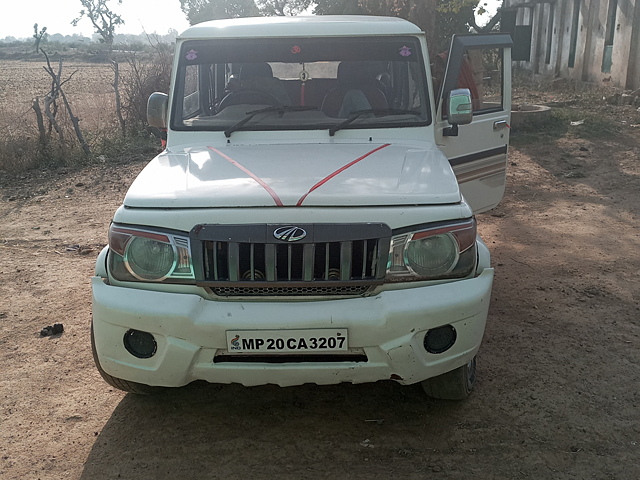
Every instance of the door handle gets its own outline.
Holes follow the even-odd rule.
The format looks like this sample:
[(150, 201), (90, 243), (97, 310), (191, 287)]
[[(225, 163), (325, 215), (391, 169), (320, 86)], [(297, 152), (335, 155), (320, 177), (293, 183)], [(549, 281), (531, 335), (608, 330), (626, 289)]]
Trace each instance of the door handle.
[(497, 121), (493, 123), (493, 131), (498, 130), (506, 128), (511, 128), (507, 121), (505, 120), (501, 120), (503, 121)]

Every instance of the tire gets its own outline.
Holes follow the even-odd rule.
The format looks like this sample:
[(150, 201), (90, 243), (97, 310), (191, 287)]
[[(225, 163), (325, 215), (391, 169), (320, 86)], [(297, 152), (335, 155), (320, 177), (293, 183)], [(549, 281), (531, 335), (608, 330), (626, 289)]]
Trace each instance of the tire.
[(427, 395), (433, 398), (447, 400), (463, 400), (468, 397), (476, 381), (476, 356), (466, 364), (456, 369), (438, 376), (422, 381), (421, 384), (423, 389)]
[(93, 328), (93, 324), (91, 324), (91, 345), (94, 362), (98, 371), (102, 377), (110, 386), (126, 392), (142, 395), (148, 395), (160, 393), (164, 389), (161, 387), (156, 387), (134, 382), (124, 380), (110, 375), (103, 370), (99, 362), (95, 345), (95, 341)]

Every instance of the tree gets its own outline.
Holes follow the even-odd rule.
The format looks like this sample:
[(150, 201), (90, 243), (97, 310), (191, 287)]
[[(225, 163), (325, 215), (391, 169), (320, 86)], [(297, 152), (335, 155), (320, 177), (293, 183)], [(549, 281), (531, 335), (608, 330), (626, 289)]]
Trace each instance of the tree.
[(255, 16), (277, 16), (296, 15), (306, 10), (313, 2), (313, 0), (180, 0), (182, 9), (191, 25), (209, 20)]
[(34, 25), (34, 36), (33, 34), (35, 52), (38, 52), (39, 50), (40, 45), (41, 41), (46, 41), (48, 36), (47, 32), (46, 34), (47, 27), (43, 27), (39, 32), (38, 29), (38, 25), (36, 22)]
[(361, 4), (360, 0), (316, 0), (316, 5), (314, 11), (315, 14), (322, 15), (346, 15), (367, 14), (371, 13)]
[(448, 49), (452, 33), (468, 33), (472, 29), (478, 32), (490, 31), (499, 20), (499, 12), (485, 27), (479, 27), (475, 20), (475, 14), (484, 12), (484, 4), (480, 4), (480, 0), (180, 0), (183, 11), (192, 25), (207, 20), (253, 16), (257, 15), (270, 16), (296, 15), (315, 5), (313, 13), (320, 15), (373, 15), (401, 17), (413, 22), (426, 32), (428, 43), (434, 51)]
[(486, 32), (491, 30), (499, 20), (500, 12), (483, 27), (477, 25), (475, 19), (475, 13), (484, 14), (484, 4), (480, 5), (480, 0), (316, 0), (314, 13), (321, 15), (354, 14), (396, 16), (407, 19), (420, 27), (426, 33), (428, 45), (435, 50), (444, 50), (448, 48), (450, 39), (452, 34), (469, 32), (471, 27), (478, 32)]
[[(487, 33), (493, 31), (499, 23), (501, 19), (502, 8), (502, 4), (498, 9), (494, 15), (485, 25), (481, 26), (477, 25), (475, 15), (469, 20), (469, 25), (476, 31), (480, 33)], [(488, 4), (486, 2), (481, 5), (478, 5), (476, 12), (475, 10), (476, 15), (483, 15), (488, 12), (485, 8)]]
[(486, 11), (485, 7), (486, 3), (481, 4), (476, 0), (447, 0), (440, 3), (438, 7), (438, 16), (439, 34), (440, 42), (451, 37), (454, 33), (462, 33), (471, 29), (478, 33), (486, 33), (491, 31), (501, 19), (500, 10), (491, 18), (487, 24), (481, 27), (476, 23), (476, 15), (483, 15)]
[(243, 17), (255, 16), (259, 15), (259, 11), (253, 0), (180, 0), (181, 8), (191, 25), (209, 20)]
[(312, 0), (254, 0), (258, 8), (261, 15), (268, 16), (282, 16), (297, 15), (305, 11), (311, 4)]
[(358, 14), (384, 16), (392, 16), (404, 18), (418, 25), (426, 34), (428, 43), (432, 45), (435, 39), (437, 6), (438, 0), (317, 0), (314, 13), (323, 15), (350, 14)]
[[(80, 12), (78, 17), (70, 23), (75, 27), (83, 17), (87, 17), (92, 23), (97, 34), (100, 35), (100, 42), (112, 46), (116, 27), (124, 24), (124, 20), (107, 5), (110, 0), (79, 0), (83, 8)], [(122, 0), (117, 0), (117, 4), (122, 4)]]

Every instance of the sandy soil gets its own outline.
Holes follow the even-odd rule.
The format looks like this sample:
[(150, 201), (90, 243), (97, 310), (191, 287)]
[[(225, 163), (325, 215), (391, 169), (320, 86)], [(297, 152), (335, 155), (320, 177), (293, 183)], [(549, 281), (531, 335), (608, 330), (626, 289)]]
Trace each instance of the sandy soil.
[[(507, 195), (499, 208), (480, 217), (481, 232), (492, 251), (496, 277), (489, 322), (479, 357), (479, 379), (471, 398), (460, 403), (429, 400), (419, 389), (388, 382), (360, 385), (245, 388), (197, 383), (153, 398), (127, 395), (104, 384), (93, 364), (89, 342), (90, 278), (97, 253), (105, 243), (108, 223), (131, 181), (144, 164), (100, 164), (80, 170), (60, 170), (0, 177), (0, 479), (316, 478), (417, 479), (640, 479), (640, 278), (640, 132), (628, 127), (623, 133), (604, 140), (582, 140), (569, 135), (511, 149)], [(64, 324), (64, 334), (40, 338), (40, 329), (55, 322)]]

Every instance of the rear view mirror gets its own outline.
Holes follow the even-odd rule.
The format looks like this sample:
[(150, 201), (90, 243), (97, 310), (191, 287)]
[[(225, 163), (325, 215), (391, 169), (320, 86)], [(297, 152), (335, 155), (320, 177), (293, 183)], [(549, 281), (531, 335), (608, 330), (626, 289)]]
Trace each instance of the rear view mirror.
[(168, 94), (158, 92), (154, 92), (149, 97), (147, 105), (147, 119), (148, 123), (151, 127), (155, 127), (159, 129), (167, 129)]
[(448, 98), (448, 122), (452, 125), (463, 125), (471, 123), (473, 118), (473, 109), (470, 89), (465, 88), (458, 89), (455, 89), (450, 92)]

